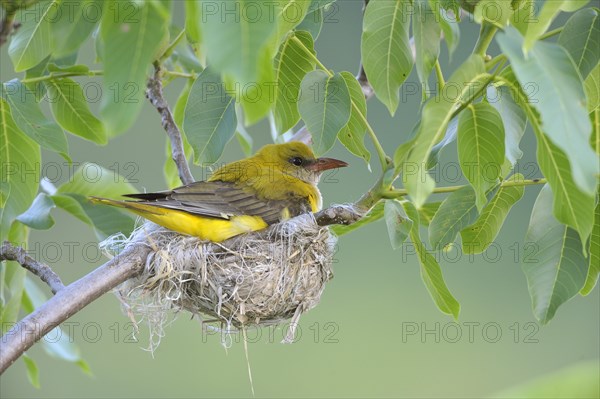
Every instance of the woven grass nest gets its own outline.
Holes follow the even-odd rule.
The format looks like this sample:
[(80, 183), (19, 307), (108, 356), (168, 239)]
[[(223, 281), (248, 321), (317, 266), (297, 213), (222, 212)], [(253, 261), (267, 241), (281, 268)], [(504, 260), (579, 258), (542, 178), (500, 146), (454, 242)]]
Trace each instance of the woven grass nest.
[(293, 342), (294, 327), (298, 322), (300, 315), (318, 304), (326, 283), (333, 277), (331, 266), (336, 240), (327, 227), (322, 227), (317, 224), (312, 214), (306, 214), (273, 226), (263, 231), (241, 235), (221, 243), (214, 243), (174, 232), (147, 221), (136, 229), (129, 238), (122, 237), (111, 237), (102, 244), (105, 250), (114, 252), (130, 245), (147, 245), (152, 249), (142, 273), (119, 286), (116, 291), (130, 317), (135, 320), (147, 322), (150, 330), (150, 349), (156, 346), (164, 334), (163, 329), (171, 316), (184, 309), (204, 321), (219, 321), (223, 330), (238, 329), (248, 326), (260, 326), (277, 324), (292, 318), (285, 342)]

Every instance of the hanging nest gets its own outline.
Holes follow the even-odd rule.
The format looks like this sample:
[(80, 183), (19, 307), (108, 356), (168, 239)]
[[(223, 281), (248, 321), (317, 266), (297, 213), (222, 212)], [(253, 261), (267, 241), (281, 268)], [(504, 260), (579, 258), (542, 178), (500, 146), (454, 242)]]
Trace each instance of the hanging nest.
[(263, 326), (277, 324), (292, 318), (285, 342), (293, 342), (294, 328), (298, 322), (300, 315), (318, 304), (326, 282), (333, 277), (331, 266), (336, 240), (327, 227), (318, 226), (312, 214), (305, 214), (256, 233), (244, 234), (221, 243), (203, 241), (195, 237), (179, 234), (147, 221), (134, 231), (130, 237), (111, 237), (102, 243), (103, 249), (113, 253), (131, 245), (147, 245), (152, 249), (142, 273), (117, 287), (117, 293), (131, 319), (143, 320), (149, 325), (151, 350), (157, 345), (163, 335), (163, 329), (172, 315), (184, 310), (198, 316), (203, 320), (207, 318), (221, 322), (227, 331), (253, 325)]

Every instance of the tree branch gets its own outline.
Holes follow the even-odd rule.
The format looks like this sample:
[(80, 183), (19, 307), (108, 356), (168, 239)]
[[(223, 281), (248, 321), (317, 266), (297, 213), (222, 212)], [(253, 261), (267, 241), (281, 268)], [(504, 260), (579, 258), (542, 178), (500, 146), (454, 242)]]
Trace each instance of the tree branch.
[(149, 100), (161, 116), (161, 122), (170, 140), (172, 154), (172, 158), (176, 165), (179, 173), (179, 178), (183, 184), (189, 184), (194, 182), (185, 154), (182, 136), (175, 122), (170, 109), (163, 95), (161, 76), (161, 68), (159, 62), (154, 62), (155, 73), (148, 81), (146, 95)]
[(55, 294), (65, 287), (60, 278), (50, 267), (45, 264), (39, 262), (27, 255), (26, 250), (21, 247), (12, 246), (11, 242), (5, 241), (0, 248), (0, 261), (5, 260), (18, 262), (23, 267), (40, 278), (44, 282), (48, 284), (53, 294)]
[(7, 42), (8, 38), (11, 34), (14, 28), (16, 28), (14, 23), (14, 19), (17, 10), (15, 9), (10, 10), (6, 9), (5, 14), (0, 23), (0, 46)]
[(140, 272), (151, 249), (144, 246), (138, 245), (129, 248), (111, 260), (80, 279), (58, 291), (55, 295), (40, 307), (17, 323), (5, 334), (0, 339), (0, 375), (28, 349), (54, 328), (95, 300), (112, 289)]
[[(136, 245), (126, 249), (119, 255), (80, 279), (67, 286), (62, 286), (57, 290), (56, 294), (40, 307), (17, 323), (5, 334), (0, 339), (0, 375), (22, 355), (22, 354), (53, 329), (92, 302), (117, 286), (141, 272), (151, 251), (149, 247), (142, 245)], [(352, 206), (346, 205), (336, 205), (316, 213), (315, 218), (320, 226), (325, 226), (333, 224), (352, 224), (361, 218), (363, 214)], [(271, 227), (251, 234), (269, 235)], [(236, 236), (222, 244), (228, 245), (235, 240), (239, 240), (243, 236)], [(7, 253), (4, 247), (9, 247), (8, 254), (13, 246), (4, 244), (2, 248), (3, 254)], [(17, 260), (7, 257), (6, 260)]]
[(342, 225), (349, 225), (354, 223), (361, 219), (366, 214), (352, 205), (333, 205), (314, 214), (316, 222), (320, 226), (325, 226), (337, 224)]

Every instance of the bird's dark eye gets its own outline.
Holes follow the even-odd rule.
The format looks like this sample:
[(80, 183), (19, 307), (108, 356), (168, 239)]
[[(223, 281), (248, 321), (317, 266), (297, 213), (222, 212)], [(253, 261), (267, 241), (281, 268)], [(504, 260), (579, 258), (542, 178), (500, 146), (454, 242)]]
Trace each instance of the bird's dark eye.
[(290, 161), (293, 165), (297, 166), (301, 166), (303, 163), (303, 159), (299, 157), (294, 157), (290, 159)]

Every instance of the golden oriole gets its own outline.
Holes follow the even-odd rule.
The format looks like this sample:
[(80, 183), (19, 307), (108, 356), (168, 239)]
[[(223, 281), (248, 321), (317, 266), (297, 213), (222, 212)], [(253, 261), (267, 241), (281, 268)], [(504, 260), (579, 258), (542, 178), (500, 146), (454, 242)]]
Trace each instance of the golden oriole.
[(127, 209), (153, 222), (172, 230), (215, 242), (220, 242), (237, 235), (262, 229), (270, 225), (307, 212), (315, 212), (321, 209), (322, 198), (317, 186), (322, 171), (347, 166), (345, 162), (330, 158), (316, 158), (308, 146), (299, 142), (265, 145), (254, 156), (225, 165), (215, 171), (207, 181), (199, 181), (170, 190), (152, 193), (128, 194), (123, 196), (136, 199), (121, 201), (91, 196), (92, 201)]

